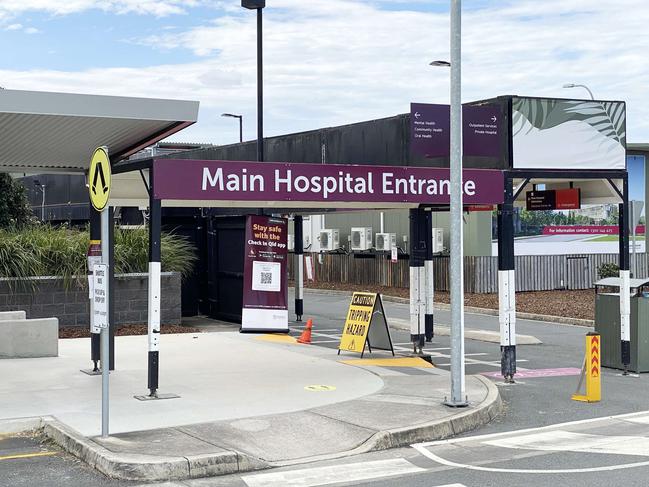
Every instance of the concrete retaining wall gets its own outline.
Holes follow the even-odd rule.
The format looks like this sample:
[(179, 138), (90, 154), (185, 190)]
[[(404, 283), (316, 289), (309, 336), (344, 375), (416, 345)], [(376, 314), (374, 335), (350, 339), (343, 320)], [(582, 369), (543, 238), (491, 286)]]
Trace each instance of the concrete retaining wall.
[(26, 319), (26, 315), (25, 311), (0, 311), (0, 322), (3, 321), (17, 320)]
[[(66, 290), (62, 279), (54, 277), (40, 277), (35, 280), (34, 290), (11, 279), (0, 279), (0, 312), (9, 311), (24, 310), (29, 319), (55, 317), (59, 319), (59, 326), (75, 326), (84, 327), (89, 326), (89, 303), (87, 279), (74, 284), (71, 289)], [(146, 324), (147, 318), (148, 278), (147, 274), (127, 274), (115, 276), (115, 319), (117, 324)], [(176, 273), (163, 273), (161, 279), (162, 283), (161, 316), (161, 324), (179, 324), (181, 320), (181, 276)]]
[(23, 319), (0, 321), (0, 358), (29, 358), (52, 357), (58, 356), (58, 320), (55, 318), (44, 318), (28, 320)]

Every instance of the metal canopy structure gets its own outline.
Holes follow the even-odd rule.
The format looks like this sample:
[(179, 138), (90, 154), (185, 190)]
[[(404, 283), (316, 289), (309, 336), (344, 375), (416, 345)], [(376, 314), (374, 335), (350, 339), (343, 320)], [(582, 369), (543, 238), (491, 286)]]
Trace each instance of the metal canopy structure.
[[(58, 173), (85, 174), (89, 169), (92, 154), (97, 147), (107, 146), (112, 166), (135, 153), (195, 123), (198, 116), (199, 103), (195, 101), (174, 100), (10, 90), (2, 89), (0, 93), (0, 173), (34, 173), (39, 174)], [(102, 257), (109, 263), (108, 290), (112, 287), (114, 275), (113, 227), (107, 223), (112, 217), (114, 209), (108, 208), (105, 228), (99, 229), (99, 214), (91, 210), (90, 238), (103, 241), (102, 247), (107, 254)], [(110, 343), (109, 364), (101, 363), (104, 370), (114, 369), (114, 326), (110, 326)], [(98, 350), (98, 335), (93, 333), (92, 357), (97, 370)], [(109, 324), (114, 320), (114, 301), (109, 299)], [(159, 242), (151, 248), (159, 248)]]
[(197, 121), (199, 103), (194, 101), (171, 100), (11, 90), (0, 90), (0, 172), (25, 173), (83, 173), (87, 171), (92, 151), (99, 146), (107, 146), (114, 163), (181, 130)]

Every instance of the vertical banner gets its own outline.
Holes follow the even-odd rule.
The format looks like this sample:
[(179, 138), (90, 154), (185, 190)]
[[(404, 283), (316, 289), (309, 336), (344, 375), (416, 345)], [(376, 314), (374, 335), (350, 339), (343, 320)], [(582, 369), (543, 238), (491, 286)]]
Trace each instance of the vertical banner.
[(288, 228), (286, 219), (263, 216), (248, 215), (246, 225), (246, 237), (244, 261), (244, 283), (241, 332), (288, 332), (288, 290), (287, 267), (288, 252), (287, 241)]

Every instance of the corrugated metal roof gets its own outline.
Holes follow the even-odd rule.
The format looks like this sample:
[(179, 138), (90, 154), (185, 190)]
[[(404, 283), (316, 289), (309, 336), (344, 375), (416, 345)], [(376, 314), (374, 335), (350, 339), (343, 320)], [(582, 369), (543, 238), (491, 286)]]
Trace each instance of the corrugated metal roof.
[(124, 158), (196, 122), (199, 104), (193, 101), (137, 98), (8, 90), (0, 90), (0, 172), (82, 172), (88, 169), (90, 158), (95, 148), (103, 145), (108, 146), (110, 155), (118, 159)]

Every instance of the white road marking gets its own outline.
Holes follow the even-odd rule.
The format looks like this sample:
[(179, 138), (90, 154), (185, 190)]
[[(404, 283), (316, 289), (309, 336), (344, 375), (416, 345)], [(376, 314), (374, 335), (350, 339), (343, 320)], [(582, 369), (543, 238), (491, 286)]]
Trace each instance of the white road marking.
[(545, 451), (564, 451), (643, 456), (649, 456), (649, 438), (634, 436), (609, 436), (579, 433), (560, 430), (551, 431), (483, 442), (485, 444), (504, 448), (517, 449), (525, 449)]
[(412, 445), (416, 450), (424, 456), (440, 464), (451, 467), (463, 469), (487, 472), (502, 473), (537, 474), (556, 474), (587, 473), (619, 470), (649, 466), (649, 461), (599, 467), (580, 468), (570, 469), (514, 469), (486, 467), (458, 463), (447, 460), (432, 453), (427, 448), (420, 445)]
[[(649, 423), (649, 411), (630, 413), (575, 421), (535, 428), (529, 428), (520, 430), (446, 440), (421, 443), (410, 445), (424, 456), (442, 465), (457, 468), (477, 471), (501, 473), (548, 474), (589, 473), (593, 472), (612, 471), (649, 466), (649, 461), (596, 467), (565, 469), (527, 469), (497, 468), (458, 463), (443, 458), (430, 451), (430, 447), (456, 444), (470, 442), (480, 442), (488, 444), (502, 443), (498, 446), (512, 445), (517, 439), (524, 438), (523, 433), (537, 433), (535, 434), (527, 435), (528, 443), (537, 447), (542, 446), (544, 437), (543, 432), (557, 433), (557, 429), (612, 420), (619, 420), (643, 423)], [(629, 441), (627, 437), (608, 437), (607, 446), (616, 451), (606, 451), (598, 450), (597, 453), (612, 453), (621, 454), (621, 449), (625, 447), (616, 440)], [(629, 455), (641, 455), (638, 445), (648, 441), (647, 437), (631, 437), (634, 443), (629, 449), (633, 453), (622, 453)], [(577, 438), (573, 435), (572, 438), (563, 437), (565, 441), (579, 447), (576, 442)], [(581, 442), (585, 441), (584, 436), (597, 436), (597, 438), (607, 438), (596, 435), (579, 435)], [(595, 441), (591, 438), (589, 447), (593, 448)], [(590, 448), (589, 453), (596, 451)], [(644, 450), (649, 448), (643, 445)], [(545, 439), (549, 439), (546, 434)]]
[(476, 441), (482, 441), (494, 438), (498, 438), (519, 435), (524, 433), (545, 431), (573, 426), (595, 423), (610, 420), (620, 420), (631, 421), (635, 419), (639, 420), (646, 417), (649, 418), (649, 410), (631, 413), (578, 420), (539, 427), (535, 427), (517, 430), (481, 435), (419, 443), (418, 445), (426, 446), (447, 445)]
[(241, 479), (250, 487), (307, 487), (320, 486), (343, 482), (349, 482), (360, 481), (406, 474), (424, 472), (424, 468), (418, 467), (403, 458), (350, 464), (345, 464), (314, 468), (245, 476)]

